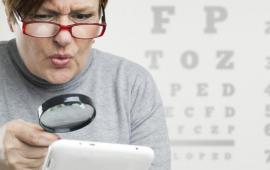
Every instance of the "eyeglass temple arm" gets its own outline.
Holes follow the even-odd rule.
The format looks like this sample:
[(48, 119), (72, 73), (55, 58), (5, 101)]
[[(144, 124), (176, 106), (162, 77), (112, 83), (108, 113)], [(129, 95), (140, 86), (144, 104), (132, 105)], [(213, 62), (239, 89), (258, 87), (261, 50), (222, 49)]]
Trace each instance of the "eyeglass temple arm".
[(13, 10), (13, 14), (15, 19), (15, 22), (19, 25), (19, 29), (21, 29), (22, 31), (23, 27), (22, 29), (23, 26), (22, 21), (23, 23), (23, 18), (21, 16), (17, 11), (18, 10)]
[(13, 13), (14, 17), (20, 21), (23, 22), (23, 18), (19, 12), (15, 9), (14, 8)]
[(102, 3), (101, 7), (102, 11), (102, 18), (101, 19), (103, 24), (104, 22), (106, 25), (106, 21), (105, 12), (104, 5)]

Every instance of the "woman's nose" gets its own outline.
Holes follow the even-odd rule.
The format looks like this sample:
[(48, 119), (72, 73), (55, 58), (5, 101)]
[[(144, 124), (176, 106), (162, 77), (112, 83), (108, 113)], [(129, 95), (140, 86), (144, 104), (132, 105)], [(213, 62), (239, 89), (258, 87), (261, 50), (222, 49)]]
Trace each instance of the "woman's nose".
[[(72, 34), (70, 29), (65, 28), (63, 29), (61, 28), (57, 34), (53, 37), (54, 41), (60, 45), (61, 46), (65, 46), (71, 43), (73, 40)], [(63, 25), (67, 25), (71, 24), (69, 20), (68, 21), (68, 17), (64, 17), (64, 19), (61, 19), (59, 23), (59, 24)]]
[(61, 46), (65, 46), (71, 43), (73, 39), (73, 38), (70, 32), (68, 31), (70, 30), (60, 30), (57, 35), (54, 36), (54, 41), (56, 42)]

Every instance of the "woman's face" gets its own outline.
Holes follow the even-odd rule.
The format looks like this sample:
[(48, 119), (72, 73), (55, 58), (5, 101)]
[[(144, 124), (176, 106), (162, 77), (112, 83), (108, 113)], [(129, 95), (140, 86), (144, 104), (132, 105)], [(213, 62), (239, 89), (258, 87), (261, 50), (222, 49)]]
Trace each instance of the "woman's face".
[[(37, 38), (24, 35), (18, 25), (13, 25), (13, 29), (15, 30), (18, 49), (23, 61), (31, 73), (53, 84), (61, 84), (69, 81), (81, 71), (86, 65), (89, 55), (90, 50), (93, 44), (93, 39), (81, 39), (73, 38), (68, 30), (61, 30), (56, 36), (49, 38)], [(31, 17), (24, 18), (27, 20), (36, 20), (56, 22), (62, 25), (68, 25), (76, 23), (93, 22), (98, 22), (99, 19), (98, 14), (98, 10), (99, 0), (46, 0), (36, 14)]]

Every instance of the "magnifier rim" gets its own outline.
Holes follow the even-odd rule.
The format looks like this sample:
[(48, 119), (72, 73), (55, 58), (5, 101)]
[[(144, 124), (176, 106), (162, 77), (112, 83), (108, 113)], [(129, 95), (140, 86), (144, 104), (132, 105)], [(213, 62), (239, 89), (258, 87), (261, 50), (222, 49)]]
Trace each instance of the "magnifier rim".
[[(43, 129), (44, 129), (48, 132), (57, 133), (69, 132), (72, 131), (77, 130), (87, 125), (92, 122), (96, 115), (96, 111), (93, 105), (91, 98), (85, 95), (77, 93), (72, 93), (68, 94), (65, 94), (56, 96), (49, 99), (44, 102), (38, 109), (39, 123)], [(72, 102), (77, 103), (75, 102), (83, 103), (89, 105), (93, 108), (93, 115), (83, 123), (79, 125), (75, 126), (71, 128), (64, 128), (66, 129), (59, 128), (61, 129), (55, 128), (51, 128), (45, 125), (41, 122), (41, 118), (42, 116), (48, 109), (60, 104), (69, 103), (67, 102)], [(78, 97), (76, 98), (73, 97)]]

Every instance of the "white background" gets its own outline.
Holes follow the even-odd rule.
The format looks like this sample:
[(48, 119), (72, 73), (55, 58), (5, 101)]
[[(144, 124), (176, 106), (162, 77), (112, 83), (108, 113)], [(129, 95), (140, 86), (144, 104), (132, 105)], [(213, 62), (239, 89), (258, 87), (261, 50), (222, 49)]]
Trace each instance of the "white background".
[[(267, 107), (270, 103), (270, 89), (266, 89), (270, 82), (269, 72), (270, 40), (270, 0), (228, 0), (224, 1), (204, 0), (139, 0), (135, 1), (117, 0), (110, 2), (106, 10), (108, 26), (105, 36), (96, 40), (95, 47), (130, 59), (146, 67), (153, 75), (159, 88), (167, 110), (167, 120), (172, 147), (172, 170), (237, 170), (241, 169), (250, 170), (268, 170), (270, 161), (270, 126), (270, 115)], [(6, 40), (13, 37), (7, 26), (3, 8), (1, 5), (0, 24), (0, 40)], [(161, 52), (162, 56), (154, 63), (146, 53), (155, 50)], [(173, 15), (166, 10), (161, 13), (161, 17), (169, 20), (162, 24), (155, 8), (164, 9), (173, 9)], [(160, 24), (166, 33), (153, 32), (156, 24)], [(216, 32), (205, 32), (208, 23), (212, 23)], [(213, 9), (217, 12), (211, 18), (209, 9)], [(215, 19), (214, 23), (209, 20)]]

